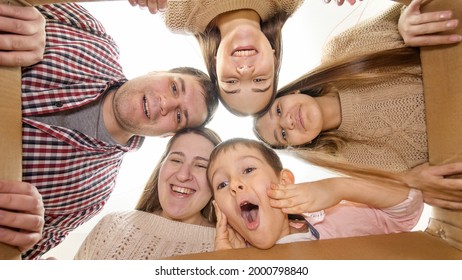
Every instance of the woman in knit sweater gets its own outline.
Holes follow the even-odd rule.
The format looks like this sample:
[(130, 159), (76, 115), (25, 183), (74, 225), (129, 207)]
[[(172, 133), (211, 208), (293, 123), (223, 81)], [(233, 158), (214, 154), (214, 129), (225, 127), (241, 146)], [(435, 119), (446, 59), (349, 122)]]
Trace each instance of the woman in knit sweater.
[(187, 1), (170, 0), (165, 15), (165, 22), (170, 31), (193, 34), (199, 43), (209, 75), (219, 90), (219, 96), (222, 103), (231, 113), (240, 116), (252, 115), (265, 109), (273, 99), (277, 88), (277, 79), (282, 57), (282, 37), (281, 30), (285, 22), (298, 8), (304, 0), (276, 0), (264, 1), (242, 0), (191, 0)]
[(209, 75), (218, 89), (221, 102), (230, 112), (238, 116), (254, 115), (267, 109), (274, 98), (277, 88), (278, 75), (282, 58), (282, 28), (286, 21), (302, 4), (304, 0), (269, 0), (265, 1), (241, 0), (168, 0), (168, 6), (163, 0), (129, 0), (130, 4), (149, 8), (151, 13), (155, 13), (159, 10), (166, 10), (163, 14), (166, 25), (172, 32), (194, 35), (199, 43)]
[[(221, 102), (230, 112), (238, 116), (255, 115), (266, 110), (273, 100), (276, 93), (279, 72), (282, 59), (282, 28), (287, 20), (302, 4), (305, 0), (268, 0), (262, 1), (246, 0), (129, 0), (130, 4), (134, 6), (148, 7), (151, 13), (156, 13), (160, 10), (165, 11), (163, 15), (167, 26), (172, 32), (194, 35), (198, 41), (210, 78), (217, 88)], [(342, 5), (344, 1), (336, 1), (337, 5)], [(348, 1), (352, 5), (357, 1)]]
[(217, 134), (211, 130), (206, 128), (186, 129), (176, 133), (169, 141), (166, 150), (153, 172), (136, 206), (136, 210), (128, 211), (120, 211), (108, 214), (101, 220), (89, 234), (76, 254), (75, 259), (122, 259), (129, 260), (156, 259), (185, 254), (212, 251), (214, 247), (215, 227), (216, 218), (211, 202), (212, 194), (206, 178), (206, 170), (210, 154), (213, 149), (221, 140)]
[[(411, 186), (422, 189), (427, 203), (448, 208), (461, 208), (462, 200), (460, 180), (451, 179), (443, 180), (443, 176), (454, 174), (454, 171), (462, 173), (461, 163), (445, 165), (441, 168), (428, 166), (427, 138), (422, 80), (418, 49), (405, 47), (404, 42), (398, 31), (398, 22), (408, 22), (420, 7), (421, 0), (416, 0), (403, 12), (403, 16), (400, 20), (402, 6), (397, 4), (377, 17), (363, 22), (335, 37), (325, 48), (321, 66), (280, 89), (274, 102), (268, 111), (255, 119), (255, 132), (259, 138), (275, 148), (289, 148), (296, 151), (296, 155), (313, 163), (342, 171), (365, 172), (359, 168), (370, 168), (409, 175), (421, 173), (421, 177), (411, 176), (399, 177)], [(443, 23), (440, 27), (448, 29), (456, 27), (445, 12), (441, 12), (436, 24)]]

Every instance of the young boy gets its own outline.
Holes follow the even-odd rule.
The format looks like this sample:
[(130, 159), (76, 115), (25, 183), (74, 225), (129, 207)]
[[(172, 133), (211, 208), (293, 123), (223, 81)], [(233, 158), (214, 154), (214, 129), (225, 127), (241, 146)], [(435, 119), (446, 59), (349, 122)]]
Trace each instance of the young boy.
[[(346, 177), (330, 178), (319, 181), (294, 184), (295, 179), (291, 171), (284, 169), (277, 154), (261, 142), (247, 139), (236, 138), (224, 142), (215, 148), (210, 157), (207, 176), (213, 191), (218, 221), (217, 225), (216, 250), (245, 247), (249, 245), (262, 249), (267, 249), (278, 243), (284, 243), (308, 240), (391, 233), (410, 231), (417, 223), (423, 210), (423, 201), (421, 192), (390, 181), (370, 181), (363, 179)], [(299, 214), (305, 212), (303, 223), (290, 221), (288, 214)], [(350, 183), (344, 187), (345, 180), (355, 180), (354, 189)]]

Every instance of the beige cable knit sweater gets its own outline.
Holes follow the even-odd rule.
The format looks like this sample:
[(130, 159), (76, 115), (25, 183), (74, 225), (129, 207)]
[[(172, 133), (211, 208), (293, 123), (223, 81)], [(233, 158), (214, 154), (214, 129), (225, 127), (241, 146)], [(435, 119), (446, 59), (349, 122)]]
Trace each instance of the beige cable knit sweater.
[(165, 13), (162, 13), (166, 25), (172, 32), (181, 33), (197, 34), (205, 30), (206, 26), (218, 15), (230, 11), (242, 9), (251, 9), (256, 11), (260, 16), (263, 21), (280, 11), (284, 11), (291, 15), (294, 13), (303, 2), (303, 0), (252, 0), (168, 0), (168, 7)]
[(169, 220), (154, 214), (141, 211), (131, 210), (133, 211), (120, 211), (109, 214), (102, 218), (85, 239), (76, 255), (74, 259), (79, 260), (141, 260), (156, 259), (179, 255), (212, 251), (214, 247), (215, 228), (195, 225)]
[[(360, 84), (351, 85), (345, 90), (339, 91), (342, 114), (342, 122), (338, 130), (342, 134), (355, 139), (373, 139), (374, 143), (370, 145), (358, 143), (349, 143), (340, 155), (348, 162), (396, 172), (407, 170), (421, 163), (428, 161), (427, 142), (423, 89), (420, 66), (404, 70), (410, 73), (419, 74), (419, 77), (392, 77), (384, 78), (370, 85)], [(397, 25), (402, 6), (397, 4), (379, 16), (365, 21), (352, 28), (341, 33), (326, 45), (322, 59), (323, 63), (332, 63), (345, 57), (377, 52), (383, 50), (404, 47), (404, 43), (398, 31)], [(385, 69), (380, 70), (386, 73), (393, 69)]]

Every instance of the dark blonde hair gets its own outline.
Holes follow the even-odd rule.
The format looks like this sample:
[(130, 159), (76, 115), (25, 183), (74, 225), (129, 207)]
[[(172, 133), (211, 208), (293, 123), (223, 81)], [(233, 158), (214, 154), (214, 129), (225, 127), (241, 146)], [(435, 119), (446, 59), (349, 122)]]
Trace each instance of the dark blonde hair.
[[(415, 66), (420, 64), (420, 58), (418, 49), (410, 48), (398, 48), (361, 56), (353, 57), (347, 60), (341, 61), (331, 65), (322, 67), (307, 73), (280, 89), (276, 95), (276, 99), (290, 94), (297, 91), (303, 94), (309, 95), (313, 97), (319, 97), (333, 91), (350, 87), (356, 84), (365, 85), (374, 83), (380, 78), (384, 78), (392, 79), (397, 77), (410, 76), (415, 77), (415, 74), (411, 74), (405, 71), (399, 71), (399, 68)], [(347, 142), (352, 140), (341, 136), (334, 130), (330, 131), (323, 131), (314, 139), (310, 143), (289, 147), (298, 150), (310, 150), (335, 155)], [(257, 138), (268, 144), (261, 136), (257, 130), (255, 124), (267, 111), (261, 113), (254, 118), (254, 122), (253, 131)], [(386, 67), (388, 69), (397, 69), (393, 73), (380, 71)], [(272, 145), (271, 147), (277, 149), (283, 149), (288, 147), (286, 146)]]
[[(405, 76), (416, 77), (416, 74), (411, 74), (405, 71), (397, 70), (403, 67), (412, 67), (420, 64), (420, 56), (417, 48), (399, 48), (350, 58), (327, 66), (321, 67), (300, 77), (279, 90), (276, 99), (297, 91), (315, 97), (321, 96), (335, 89), (343, 89), (355, 84), (365, 85), (374, 83), (380, 78), (392, 78)], [(291, 154), (308, 162), (340, 173), (367, 179), (390, 181), (407, 186), (402, 175), (390, 172), (344, 162), (340, 162), (336, 155), (349, 141), (356, 141), (339, 135), (334, 130), (321, 132), (311, 143), (288, 147), (282, 146), (270, 146), (275, 149), (287, 149)], [(263, 112), (254, 118), (254, 132), (257, 138), (266, 143), (255, 127), (255, 122), (267, 112)], [(380, 71), (385, 68), (390, 69), (397, 69), (393, 73)], [(367, 143), (367, 139), (361, 142)]]
[[(273, 170), (277, 175), (281, 172), (283, 168), (282, 162), (276, 152), (268, 146), (262, 142), (256, 140), (241, 138), (232, 138), (221, 143), (215, 147), (210, 156), (209, 161), (209, 166), (211, 166), (220, 154), (236, 148), (236, 147), (241, 145), (249, 148), (254, 149), (260, 152), (264, 158), (266, 162)], [(207, 179), (210, 187), (212, 187), (211, 183), (209, 179), (209, 169), (207, 169)]]
[[(274, 50), (275, 62), (275, 68), (273, 84), (273, 94), (270, 103), (261, 110), (258, 114), (261, 112), (266, 111), (273, 101), (277, 91), (279, 73), (282, 60), (282, 28), (290, 14), (283, 11), (272, 16), (268, 20), (260, 22), (261, 29), (269, 41), (271, 46)], [(195, 35), (198, 41), (207, 70), (212, 82), (216, 88), (217, 93), (219, 93), (219, 88), (216, 67), (216, 54), (221, 41), (221, 35), (219, 30), (214, 21), (211, 21), (204, 31)], [(244, 116), (244, 115), (231, 108), (224, 102), (219, 94), (218, 97), (225, 108), (237, 116)]]
[[(177, 132), (168, 142), (165, 150), (148, 180), (135, 208), (137, 210), (152, 213), (162, 209), (159, 198), (158, 191), (158, 183), (160, 170), (174, 143), (180, 136), (187, 134), (194, 134), (202, 136), (211, 142), (215, 146), (221, 142), (221, 138), (213, 130), (203, 127), (197, 128), (185, 128)], [(210, 199), (206, 206), (201, 210), (201, 214), (211, 223), (216, 223), (216, 218), (212, 203), (212, 199)]]

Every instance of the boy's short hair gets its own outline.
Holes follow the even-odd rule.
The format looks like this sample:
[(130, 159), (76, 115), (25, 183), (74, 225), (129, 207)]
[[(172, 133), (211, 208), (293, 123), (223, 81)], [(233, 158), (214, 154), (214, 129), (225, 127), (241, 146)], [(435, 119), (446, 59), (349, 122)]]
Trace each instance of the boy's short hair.
[[(267, 163), (274, 171), (278, 175), (282, 171), (283, 167), (282, 163), (277, 153), (271, 148), (262, 142), (256, 140), (241, 138), (234, 138), (224, 141), (215, 147), (210, 156), (209, 161), (209, 166), (212, 166), (218, 155), (231, 149), (235, 148), (239, 145), (242, 145), (252, 149), (258, 150), (262, 155)], [(209, 184), (211, 187), (211, 181), (210, 183), (208, 169), (207, 172), (207, 179), (209, 180)]]

